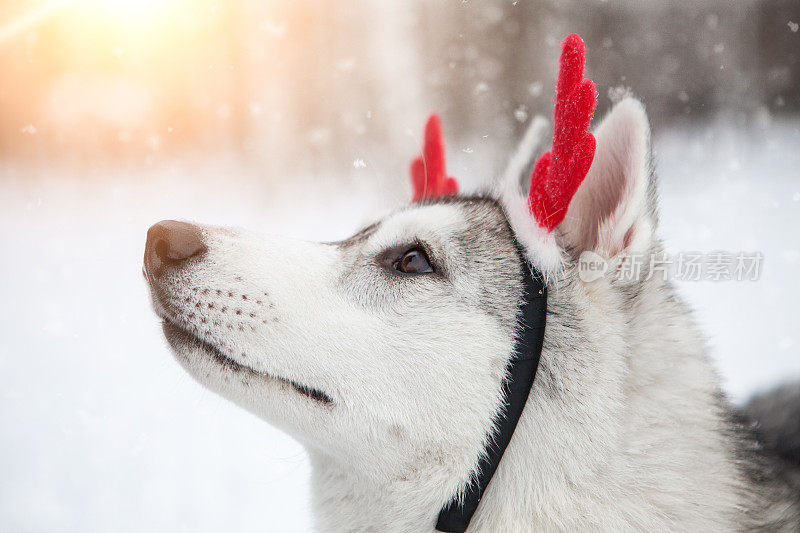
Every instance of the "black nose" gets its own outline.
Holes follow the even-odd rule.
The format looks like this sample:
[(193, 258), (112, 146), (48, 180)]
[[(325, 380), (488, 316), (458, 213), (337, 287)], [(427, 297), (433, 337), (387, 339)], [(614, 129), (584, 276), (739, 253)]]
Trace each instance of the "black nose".
[(153, 225), (148, 229), (144, 259), (144, 265), (146, 276), (150, 279), (158, 278), (170, 267), (178, 267), (189, 258), (199, 256), (207, 250), (203, 242), (200, 228), (188, 223), (170, 220), (164, 220)]

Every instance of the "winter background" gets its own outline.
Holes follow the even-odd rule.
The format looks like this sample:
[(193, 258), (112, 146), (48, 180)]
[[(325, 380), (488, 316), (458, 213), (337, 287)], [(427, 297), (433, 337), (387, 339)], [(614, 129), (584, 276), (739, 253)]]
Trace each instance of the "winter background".
[(780, 0), (654, 2), (436, 1), (303, 0), (262, 2), (251, 0), (0, 0), (0, 288), (0, 531), (309, 531), (309, 464), (301, 447), (285, 435), (195, 384), (168, 353), (140, 271), (145, 233), (150, 224), (167, 217), (237, 225), (314, 240), (342, 239), (372, 217), (411, 198), (406, 166), (418, 150), (426, 113), (434, 109), (443, 116), (450, 170), (470, 192), (497, 176), (529, 120), (538, 113), (550, 117), (559, 39), (578, 31), (588, 45), (588, 75), (598, 84), (600, 117), (614, 101), (630, 91), (644, 100), (651, 118), (662, 202), (662, 232), (669, 251), (760, 251), (764, 258), (758, 281), (681, 282), (678, 289), (696, 310), (729, 395), (736, 401), (800, 374), (800, 238), (800, 3)]

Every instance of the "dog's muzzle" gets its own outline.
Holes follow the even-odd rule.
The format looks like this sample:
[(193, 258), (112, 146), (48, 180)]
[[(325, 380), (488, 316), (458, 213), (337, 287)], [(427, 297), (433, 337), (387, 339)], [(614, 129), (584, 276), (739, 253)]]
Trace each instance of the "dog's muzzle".
[(168, 272), (179, 269), (186, 264), (188, 260), (200, 258), (207, 250), (203, 240), (200, 228), (189, 223), (170, 220), (163, 220), (148, 228), (143, 264), (145, 276), (150, 283), (156, 282)]

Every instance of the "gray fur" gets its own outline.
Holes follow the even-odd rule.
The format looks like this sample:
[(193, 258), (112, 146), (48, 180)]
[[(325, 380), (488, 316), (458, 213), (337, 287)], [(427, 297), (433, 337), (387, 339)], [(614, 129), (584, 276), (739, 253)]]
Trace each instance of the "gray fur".
[[(795, 384), (756, 399), (739, 413), (724, 398), (702, 335), (671, 282), (644, 274), (631, 282), (615, 278), (613, 269), (592, 283), (580, 280), (578, 256), (586, 250), (605, 254), (619, 266), (630, 260), (630, 252), (655, 254), (661, 251), (647, 121), (640, 103), (629, 100), (619, 103), (597, 130), (599, 153), (564, 222), (554, 233), (545, 232), (532, 221), (514, 171), (508, 173), (511, 185), (494, 197), (460, 197), (409, 206), (391, 214), (349, 239), (335, 243), (303, 243), (212, 227), (203, 227), (204, 255), (158, 279), (150, 278), (154, 305), (179, 361), (197, 380), (294, 436), (307, 447), (313, 466), (312, 499), (318, 528), (323, 531), (432, 532), (439, 509), (468, 484), (499, 412), (505, 370), (517, 333), (523, 282), (518, 245), (543, 275), (548, 289), (547, 323), (539, 371), (513, 437), (472, 521), (469, 531), (800, 531), (800, 455), (800, 389)], [(402, 275), (387, 265), (387, 257), (408, 246), (423, 246), (437, 268), (424, 276)]]
[(773, 390), (755, 396), (742, 408), (731, 412), (734, 438), (739, 442), (738, 456), (755, 498), (756, 520), (753, 525), (765, 531), (800, 531), (800, 381), (785, 384)]

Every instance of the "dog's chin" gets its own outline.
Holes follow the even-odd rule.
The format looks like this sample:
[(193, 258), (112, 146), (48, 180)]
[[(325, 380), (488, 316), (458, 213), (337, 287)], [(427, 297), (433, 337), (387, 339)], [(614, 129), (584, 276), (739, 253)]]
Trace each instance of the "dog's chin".
[(255, 370), (239, 363), (226, 355), (218, 348), (212, 344), (194, 335), (190, 332), (168, 320), (164, 319), (162, 325), (163, 332), (168, 343), (180, 361), (190, 373), (200, 357), (222, 370), (232, 373), (244, 373), (251, 377), (289, 387), (298, 393), (320, 404), (327, 405), (333, 405), (333, 400), (329, 395), (315, 388), (304, 385), (288, 379)]

